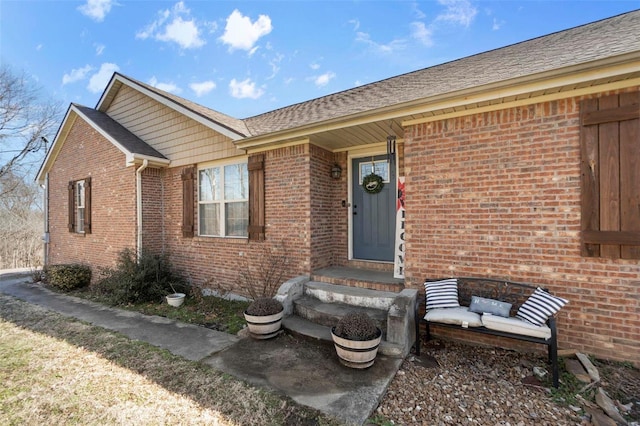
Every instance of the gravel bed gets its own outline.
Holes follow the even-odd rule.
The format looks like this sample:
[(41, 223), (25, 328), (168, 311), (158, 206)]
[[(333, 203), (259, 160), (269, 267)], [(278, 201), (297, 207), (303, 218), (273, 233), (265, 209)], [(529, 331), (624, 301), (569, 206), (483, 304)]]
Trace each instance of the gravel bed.
[(487, 348), (435, 340), (426, 345), (420, 357), (410, 355), (404, 362), (373, 417), (380, 424), (413, 425), (508, 425), (512, 426), (535, 425), (580, 425), (583, 419), (570, 409), (555, 404), (550, 397), (548, 389), (539, 385), (539, 381), (533, 377), (533, 367), (546, 368), (545, 358), (532, 354), (526, 354), (495, 348)]

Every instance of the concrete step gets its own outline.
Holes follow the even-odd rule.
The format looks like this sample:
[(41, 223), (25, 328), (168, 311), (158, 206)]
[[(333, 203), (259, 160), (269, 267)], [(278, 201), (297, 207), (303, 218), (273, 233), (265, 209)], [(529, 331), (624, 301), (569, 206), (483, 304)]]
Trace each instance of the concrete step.
[[(291, 333), (299, 336), (327, 343), (332, 343), (330, 327), (321, 325), (295, 315), (294, 315), (283, 318), (283, 327)], [(404, 357), (403, 353), (403, 349), (401, 345), (391, 343), (385, 340), (384, 334), (383, 339), (380, 344), (379, 349), (380, 354), (396, 358), (397, 357)]]
[(393, 292), (374, 290), (364, 288), (330, 284), (322, 282), (309, 282), (305, 284), (305, 294), (313, 297), (325, 303), (342, 303), (347, 305), (351, 305), (388, 311), (398, 294)]
[(328, 327), (334, 327), (342, 317), (351, 312), (363, 312), (373, 319), (377, 326), (386, 334), (386, 327), (387, 311), (379, 309), (350, 305), (339, 302), (324, 302), (319, 299), (308, 295), (306, 295), (294, 301), (294, 314), (310, 321)]

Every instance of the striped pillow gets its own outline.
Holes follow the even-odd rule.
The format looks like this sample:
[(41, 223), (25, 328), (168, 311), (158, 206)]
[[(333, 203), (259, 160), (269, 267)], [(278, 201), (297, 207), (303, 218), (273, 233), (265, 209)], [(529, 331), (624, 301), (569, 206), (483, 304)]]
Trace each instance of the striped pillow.
[(458, 296), (457, 279), (453, 278), (443, 280), (424, 283), (426, 296), (426, 310), (441, 308), (446, 308), (459, 307)]
[(552, 295), (538, 287), (534, 292), (520, 307), (516, 315), (519, 318), (538, 326), (544, 325), (548, 318), (558, 312), (564, 305), (568, 303), (568, 300)]

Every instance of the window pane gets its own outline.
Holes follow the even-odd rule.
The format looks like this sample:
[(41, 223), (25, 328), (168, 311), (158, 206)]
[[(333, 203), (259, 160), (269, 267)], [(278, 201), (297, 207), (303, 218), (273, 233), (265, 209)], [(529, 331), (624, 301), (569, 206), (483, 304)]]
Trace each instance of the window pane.
[(84, 181), (78, 181), (76, 184), (76, 191), (77, 197), (76, 204), (77, 202), (77, 207), (80, 208), (84, 207), (85, 194), (84, 187)]
[(219, 188), (220, 184), (220, 168), (207, 168), (199, 171), (199, 201), (212, 201), (220, 199), (220, 192)]
[(248, 220), (248, 202), (226, 203), (226, 219), (225, 223), (226, 229), (226, 234), (229, 236), (247, 236)]
[(224, 171), (225, 185), (224, 183), (225, 199), (226, 201), (233, 200), (246, 200), (248, 197), (248, 178), (247, 163), (237, 164), (225, 166)]
[(220, 235), (219, 210), (219, 204), (199, 204), (199, 235), (214, 236)]
[(76, 232), (81, 233), (85, 232), (84, 231), (84, 208), (77, 208), (76, 213)]
[(384, 182), (387, 183), (389, 182), (389, 171), (388, 167), (389, 165), (386, 160), (378, 160), (378, 161), (363, 163), (360, 164), (360, 174), (359, 181), (361, 185), (363, 181), (363, 178), (367, 176), (373, 172), (378, 175), (382, 177)]

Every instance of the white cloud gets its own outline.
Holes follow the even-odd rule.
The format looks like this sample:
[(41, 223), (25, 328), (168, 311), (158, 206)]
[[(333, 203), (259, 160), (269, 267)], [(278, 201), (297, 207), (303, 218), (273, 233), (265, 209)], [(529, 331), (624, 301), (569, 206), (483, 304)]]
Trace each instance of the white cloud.
[(62, 84), (64, 85), (85, 79), (87, 75), (92, 69), (91, 65), (87, 65), (81, 68), (73, 69), (69, 74), (64, 74), (62, 80)]
[(428, 47), (432, 46), (434, 44), (432, 38), (432, 30), (426, 27), (426, 25), (422, 22), (411, 22), (412, 33), (412, 37), (414, 38), (424, 45)]
[(271, 75), (267, 77), (267, 79), (271, 79), (275, 77), (278, 73), (280, 70), (280, 64), (284, 58), (283, 54), (278, 53), (269, 61), (269, 65), (270, 65), (272, 70), (272, 74)]
[(87, 89), (93, 93), (98, 93), (104, 90), (113, 74), (115, 72), (119, 71), (119, 67), (115, 64), (111, 63), (103, 63), (98, 71), (90, 77)]
[(161, 41), (172, 41), (178, 44), (183, 48), (187, 49), (200, 47), (204, 45), (205, 41), (199, 37), (200, 32), (198, 27), (194, 20), (185, 21), (180, 17), (176, 17), (173, 21), (166, 26), (163, 33), (156, 35), (156, 38)]
[(252, 23), (249, 17), (243, 15), (236, 8), (227, 19), (224, 34), (219, 38), (223, 43), (229, 45), (229, 49), (232, 51), (236, 49), (250, 51), (251, 53), (255, 52), (254, 46), (259, 38), (270, 33), (272, 29), (271, 19), (266, 15), (260, 15), (258, 19)]
[(143, 29), (136, 32), (136, 38), (142, 39), (153, 38), (160, 41), (173, 42), (177, 44), (184, 49), (191, 49), (203, 46), (207, 42), (201, 36), (202, 31), (200, 27), (211, 28), (212, 24), (205, 22), (200, 24), (194, 19), (190, 17), (190, 11), (182, 1), (175, 4), (173, 8), (159, 11), (157, 19)]
[(96, 51), (96, 56), (100, 56), (103, 52), (106, 47), (105, 45), (101, 44), (94, 44)]
[(327, 72), (323, 74), (318, 76), (313, 77), (314, 84), (318, 87), (322, 87), (327, 85), (330, 81), (331, 80), (337, 76), (334, 72)]
[(264, 94), (264, 90), (260, 88), (256, 88), (256, 84), (250, 80), (250, 77), (242, 81), (237, 81), (236, 79), (232, 79), (229, 85), (231, 94), (234, 98), (238, 98), (240, 99), (245, 98), (258, 99)]
[(214, 89), (216, 88), (216, 86), (215, 82), (208, 80), (210, 81), (205, 81), (198, 83), (191, 83), (189, 86), (195, 93), (197, 97), (200, 97), (208, 93)]
[(353, 25), (353, 30), (356, 31), (360, 28), (360, 23), (358, 19), (353, 19), (348, 21), (349, 24)]
[(371, 39), (369, 33), (360, 32), (356, 32), (356, 41), (367, 44), (370, 48), (377, 52), (386, 54), (391, 53), (398, 50), (404, 49), (405, 45), (405, 41), (401, 39), (396, 39), (386, 44), (377, 43)]
[(149, 81), (149, 85), (166, 92), (180, 94), (182, 91), (178, 86), (173, 83), (165, 83), (159, 82), (157, 78), (153, 75)]
[(497, 18), (493, 18), (492, 30), (496, 31), (501, 29), (505, 22), (506, 21), (500, 20), (500, 22)]
[(467, 27), (471, 24), (477, 13), (477, 9), (467, 0), (437, 0), (441, 5), (446, 6), (446, 10), (437, 16), (437, 20), (447, 21)]
[(417, 19), (424, 19), (426, 18), (426, 14), (421, 10), (418, 3), (416, 2), (415, 1), (412, 5), (412, 7)]
[(98, 22), (102, 22), (107, 14), (110, 12), (111, 8), (115, 3), (113, 0), (87, 0), (87, 3), (78, 7), (78, 9), (81, 13)]
[(308, 66), (313, 70), (318, 70), (320, 68), (320, 64), (319, 64), (315, 62), (313, 63), (312, 63)]

